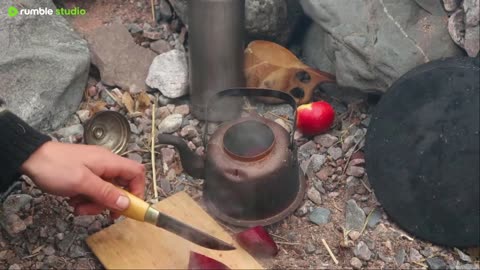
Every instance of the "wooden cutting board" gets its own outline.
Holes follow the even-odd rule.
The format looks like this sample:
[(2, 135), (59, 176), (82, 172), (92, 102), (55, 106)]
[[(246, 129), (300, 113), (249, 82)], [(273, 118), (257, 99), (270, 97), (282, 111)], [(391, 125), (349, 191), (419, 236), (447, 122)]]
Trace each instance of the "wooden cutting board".
[(88, 237), (86, 241), (88, 245), (106, 269), (187, 269), (190, 251), (196, 252), (220, 261), (232, 269), (264, 269), (256, 260), (238, 245), (228, 233), (185, 192), (180, 192), (154, 205), (154, 207), (164, 213), (180, 220), (228, 243), (234, 244), (237, 249), (233, 251), (219, 251), (207, 249), (190, 242), (176, 235), (155, 226), (130, 219), (114, 224)]

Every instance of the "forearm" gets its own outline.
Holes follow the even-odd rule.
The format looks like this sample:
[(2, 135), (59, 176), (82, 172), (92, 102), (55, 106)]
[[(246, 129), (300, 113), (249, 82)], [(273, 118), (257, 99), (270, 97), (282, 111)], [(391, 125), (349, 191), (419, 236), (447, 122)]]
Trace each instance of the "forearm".
[(27, 123), (7, 109), (0, 97), (0, 192), (3, 192), (15, 179), (19, 174), (19, 168), (30, 156), (34, 152), (42, 145), (46, 142), (50, 140), (50, 137), (43, 134), (30, 127)]

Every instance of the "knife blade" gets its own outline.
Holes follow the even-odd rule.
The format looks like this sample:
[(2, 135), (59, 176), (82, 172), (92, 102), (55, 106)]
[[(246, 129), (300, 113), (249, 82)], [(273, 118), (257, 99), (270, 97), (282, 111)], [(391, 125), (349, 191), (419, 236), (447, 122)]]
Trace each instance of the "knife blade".
[(227, 251), (236, 249), (235, 247), (219, 239), (190, 226), (172, 217), (162, 213), (153, 207), (148, 203), (128, 192), (122, 189), (120, 190), (127, 195), (130, 201), (129, 207), (119, 214), (139, 221), (146, 222), (175, 234), (191, 242), (210, 249)]

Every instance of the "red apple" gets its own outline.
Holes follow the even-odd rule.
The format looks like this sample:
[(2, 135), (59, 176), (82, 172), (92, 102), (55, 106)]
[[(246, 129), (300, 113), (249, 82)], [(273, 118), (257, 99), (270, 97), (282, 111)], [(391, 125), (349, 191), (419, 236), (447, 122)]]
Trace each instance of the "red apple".
[(332, 106), (328, 103), (324, 101), (318, 101), (311, 103), (302, 105), (297, 108), (297, 129), (305, 135), (308, 136), (316, 135), (320, 133), (324, 132), (331, 128), (335, 118), (335, 112)]

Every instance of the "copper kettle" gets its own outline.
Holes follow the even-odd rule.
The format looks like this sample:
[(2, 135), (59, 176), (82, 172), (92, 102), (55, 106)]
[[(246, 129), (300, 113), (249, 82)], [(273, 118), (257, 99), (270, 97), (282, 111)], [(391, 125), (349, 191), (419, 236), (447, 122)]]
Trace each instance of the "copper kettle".
[[(162, 134), (158, 135), (158, 142), (175, 146), (179, 152), (185, 171), (195, 178), (205, 179), (203, 189), (203, 198), (209, 212), (224, 222), (239, 226), (246, 226), (267, 225), (278, 222), (296, 210), (303, 200), (306, 184), (303, 174), (300, 172), (297, 157), (297, 150), (293, 137), (294, 131), (289, 134), (287, 130), (272, 120), (262, 117), (256, 113), (252, 113), (248, 116), (239, 118), (235, 120), (222, 123), (213, 134), (206, 145), (205, 159), (192, 152), (182, 138), (172, 135)], [(223, 97), (257, 96), (280, 98), (292, 106), (294, 114), (294, 128), (296, 120), (296, 101), (290, 94), (275, 90), (265, 89), (234, 88), (225, 90), (216, 94), (209, 100), (219, 100)], [(204, 132), (204, 142), (208, 131), (206, 122)]]

